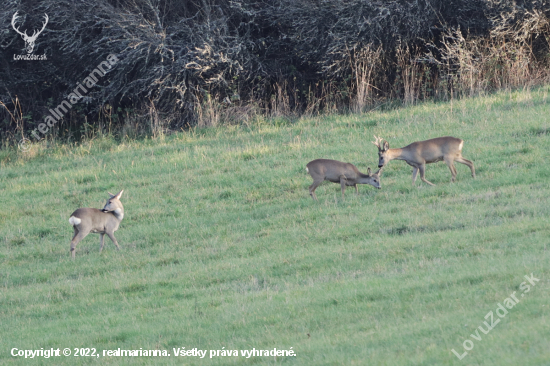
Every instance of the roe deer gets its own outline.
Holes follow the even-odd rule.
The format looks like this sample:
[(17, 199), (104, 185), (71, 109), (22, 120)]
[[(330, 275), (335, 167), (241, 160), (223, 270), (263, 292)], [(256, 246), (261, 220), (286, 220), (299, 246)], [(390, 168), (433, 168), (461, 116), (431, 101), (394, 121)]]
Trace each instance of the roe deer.
[(109, 192), (110, 197), (102, 210), (94, 208), (80, 208), (73, 212), (68, 222), (74, 227), (74, 234), (70, 248), (73, 260), (75, 257), (75, 249), (77, 244), (91, 232), (100, 234), (100, 254), (104, 245), (104, 235), (106, 234), (113, 241), (118, 251), (120, 248), (114, 235), (114, 233), (118, 228), (124, 216), (124, 210), (120, 199), (123, 189), (118, 194), (114, 195)]
[(381, 188), (380, 182), (381, 168), (375, 173), (371, 175), (371, 169), (368, 167), (368, 174), (362, 174), (352, 163), (346, 163), (334, 160), (324, 159), (317, 159), (308, 163), (305, 170), (310, 174), (313, 179), (313, 183), (309, 188), (310, 195), (314, 200), (318, 200), (315, 194), (315, 189), (325, 180), (332, 182), (341, 184), (342, 197), (344, 197), (345, 186), (354, 186), (357, 194), (358, 194), (358, 189), (357, 184), (369, 184), (379, 189)]
[(388, 141), (386, 141), (382, 144), (382, 138), (375, 136), (376, 141), (371, 142), (378, 147), (379, 153), (379, 168), (383, 167), (390, 161), (395, 159), (400, 160), (405, 160), (407, 164), (413, 167), (412, 178), (412, 184), (414, 187), (418, 171), (420, 171), (420, 177), (422, 181), (430, 185), (434, 186), (434, 184), (425, 179), (425, 165), (444, 160), (451, 171), (451, 182), (455, 181), (457, 173), (454, 163), (455, 161), (466, 165), (471, 169), (472, 178), (475, 178), (474, 163), (462, 157), (461, 153), (464, 142), (462, 139), (449, 136), (415, 142), (403, 148), (396, 148), (390, 149)]

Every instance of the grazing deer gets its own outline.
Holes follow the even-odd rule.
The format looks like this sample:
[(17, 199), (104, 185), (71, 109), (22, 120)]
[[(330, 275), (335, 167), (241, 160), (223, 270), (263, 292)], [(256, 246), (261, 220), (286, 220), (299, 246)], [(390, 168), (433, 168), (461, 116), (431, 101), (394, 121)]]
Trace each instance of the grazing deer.
[(451, 183), (455, 181), (457, 173), (454, 163), (455, 161), (466, 165), (471, 169), (472, 178), (475, 178), (474, 163), (462, 157), (461, 153), (464, 142), (462, 139), (448, 136), (436, 138), (428, 140), (415, 142), (403, 148), (396, 148), (390, 149), (389, 144), (386, 140), (382, 145), (383, 138), (375, 136), (376, 141), (372, 142), (379, 149), (379, 168), (383, 167), (390, 161), (395, 159), (400, 160), (405, 160), (407, 164), (413, 167), (412, 178), (412, 183), (414, 187), (418, 171), (420, 171), (420, 177), (422, 181), (430, 185), (434, 186), (434, 184), (425, 179), (425, 165), (444, 160), (452, 173)]
[(75, 257), (75, 246), (91, 232), (100, 234), (100, 254), (104, 245), (104, 235), (106, 234), (113, 241), (118, 251), (120, 248), (114, 235), (114, 233), (118, 228), (124, 216), (124, 210), (120, 199), (123, 189), (118, 194), (114, 195), (109, 192), (110, 197), (102, 210), (94, 208), (80, 208), (73, 212), (68, 222), (74, 227), (74, 234), (70, 248), (73, 260)]
[(308, 163), (305, 170), (310, 174), (313, 179), (313, 183), (309, 188), (310, 195), (314, 200), (318, 200), (315, 194), (315, 189), (325, 180), (332, 182), (341, 184), (342, 197), (344, 197), (345, 186), (354, 186), (357, 194), (358, 194), (358, 189), (357, 184), (369, 184), (379, 189), (381, 188), (380, 182), (381, 168), (375, 173), (371, 175), (371, 169), (368, 167), (368, 174), (362, 174), (352, 163), (346, 163), (334, 160), (324, 159), (317, 159)]

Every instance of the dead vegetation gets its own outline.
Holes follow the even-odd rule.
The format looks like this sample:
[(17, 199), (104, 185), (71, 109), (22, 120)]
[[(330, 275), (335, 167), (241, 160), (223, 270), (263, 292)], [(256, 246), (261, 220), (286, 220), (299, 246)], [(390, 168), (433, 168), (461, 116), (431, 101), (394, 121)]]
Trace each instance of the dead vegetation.
[(103, 0), (90, 3), (65, 0), (24, 1), (10, 0), (0, 10), (0, 23), (9, 25), (14, 13), (18, 11), (21, 30), (40, 26), (44, 13), (50, 17), (47, 26), (37, 39), (34, 54), (47, 54), (47, 61), (15, 61), (12, 55), (24, 53), (25, 42), (10, 27), (0, 34), (0, 102), (0, 128), (4, 141), (15, 139), (42, 122), (49, 109), (58, 105), (90, 71), (110, 54), (115, 54), (119, 60), (115, 67), (66, 114), (55, 135), (75, 140), (89, 131), (160, 135), (170, 129), (248, 122), (259, 116), (292, 116), (340, 111), (364, 112), (390, 100), (401, 100), (408, 105), (427, 98), (447, 99), (505, 88), (527, 87), (548, 81), (549, 29), (550, 2), (544, 1), (505, 1), (459, 0), (450, 3), (442, 0), (404, 1), (338, 1), (277, 0), (268, 2), (207, 0), (184, 1), (164, 0)]

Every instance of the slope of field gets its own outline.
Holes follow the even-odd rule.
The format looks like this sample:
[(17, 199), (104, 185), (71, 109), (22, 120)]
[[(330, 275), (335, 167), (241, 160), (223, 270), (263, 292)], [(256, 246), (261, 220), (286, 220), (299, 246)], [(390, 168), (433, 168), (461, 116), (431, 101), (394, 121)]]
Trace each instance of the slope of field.
[[(35, 147), (26, 155), (3, 152), (0, 173), (1, 204), (0, 273), (0, 364), (176, 364), (209, 365), (263, 364), (339, 365), (550, 365), (550, 227), (549, 223), (550, 169), (549, 87), (529, 91), (511, 92), (447, 103), (428, 103), (408, 108), (359, 115), (306, 118), (293, 123), (282, 120), (185, 132), (154, 140), (115, 142), (107, 137), (76, 146)], [(464, 138), (463, 156), (475, 163), (477, 178), (472, 180), (468, 167), (459, 163), (457, 182), (450, 184), (450, 172), (443, 162), (427, 166), (426, 178), (437, 185), (433, 188), (419, 181), (411, 187), (411, 168), (402, 161), (391, 161), (383, 173), (381, 191), (361, 184), (358, 197), (350, 187), (343, 201), (338, 184), (325, 183), (317, 189), (318, 203), (309, 198), (307, 188), (312, 182), (304, 167), (311, 159), (328, 158), (354, 163), (362, 172), (377, 166), (377, 149), (371, 142), (374, 134), (384, 137), (395, 148), (419, 140), (448, 135)], [(75, 262), (70, 259), (69, 244), (73, 231), (67, 220), (76, 207), (103, 207), (108, 191), (115, 193), (121, 190), (126, 215), (116, 235), (122, 250), (118, 252), (107, 237), (104, 252), (99, 254), (99, 235), (91, 234), (78, 245)], [(11, 356), (12, 349), (96, 348), (100, 358), (66, 356), (30, 360)], [(210, 356), (210, 350), (292, 349), (296, 357)], [(119, 349), (168, 350), (170, 357), (103, 357), (103, 350)], [(173, 348), (209, 350), (204, 358), (175, 356)], [(487, 334), (479, 330), (491, 310), (497, 323)], [(498, 306), (514, 293), (519, 302), (505, 313)], [(525, 292), (525, 274), (541, 280)], [(470, 348), (462, 362), (451, 350), (463, 355)]]

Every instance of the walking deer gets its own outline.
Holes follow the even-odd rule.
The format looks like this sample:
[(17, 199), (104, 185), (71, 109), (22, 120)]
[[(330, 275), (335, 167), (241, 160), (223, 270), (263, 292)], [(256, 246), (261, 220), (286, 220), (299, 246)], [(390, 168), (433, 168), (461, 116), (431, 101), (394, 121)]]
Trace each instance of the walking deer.
[(114, 235), (114, 233), (118, 228), (124, 216), (124, 210), (120, 199), (123, 189), (118, 194), (114, 195), (109, 193), (110, 197), (102, 210), (94, 208), (80, 208), (73, 212), (68, 222), (74, 227), (74, 234), (70, 248), (73, 260), (75, 257), (75, 249), (77, 244), (91, 232), (100, 234), (100, 254), (104, 245), (104, 236), (105, 234), (113, 241), (118, 251), (120, 248)]
[(358, 189), (357, 184), (369, 184), (379, 189), (381, 188), (380, 181), (381, 169), (372, 175), (369, 167), (367, 174), (361, 173), (352, 163), (346, 163), (334, 160), (324, 159), (317, 159), (308, 163), (305, 170), (310, 174), (314, 181), (309, 188), (310, 195), (314, 200), (318, 200), (315, 194), (315, 189), (325, 180), (335, 183), (340, 183), (343, 197), (344, 197), (345, 186), (354, 186), (357, 194), (358, 194)]
[(425, 179), (425, 165), (444, 160), (451, 172), (451, 182), (455, 181), (457, 173), (454, 163), (455, 161), (466, 165), (470, 168), (473, 179), (475, 176), (474, 163), (462, 157), (462, 149), (464, 142), (462, 139), (449, 136), (415, 142), (403, 148), (396, 148), (390, 149), (388, 142), (379, 137), (375, 136), (376, 141), (372, 142), (379, 149), (379, 168), (384, 167), (390, 160), (405, 160), (406, 163), (413, 167), (412, 178), (412, 184), (414, 187), (418, 171), (422, 181), (430, 185), (434, 186), (434, 184)]

